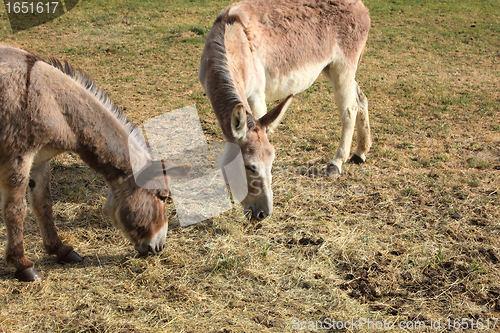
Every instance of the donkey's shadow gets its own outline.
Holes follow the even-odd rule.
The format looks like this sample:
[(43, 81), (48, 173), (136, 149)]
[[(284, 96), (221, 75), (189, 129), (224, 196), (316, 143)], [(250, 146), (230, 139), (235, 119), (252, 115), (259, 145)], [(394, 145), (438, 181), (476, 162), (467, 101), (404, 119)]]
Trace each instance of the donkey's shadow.
[(89, 201), (100, 201), (104, 203), (103, 198), (106, 198), (107, 186), (103, 177), (86, 165), (75, 154), (67, 153), (59, 156), (54, 159), (51, 164), (51, 192), (55, 202), (63, 201), (69, 203), (81, 204)]
[[(71, 264), (66, 264), (58, 263), (55, 257), (46, 255), (36, 260), (36, 264), (45, 278), (49, 277), (53, 271), (70, 270), (80, 270), (89, 267), (99, 267), (118, 266), (122, 265), (135, 255), (131, 252), (125, 251), (123, 254), (100, 256), (93, 254), (87, 256), (83, 256), (81, 263)], [(0, 259), (0, 281), (13, 281), (14, 270), (5, 263), (4, 259)]]

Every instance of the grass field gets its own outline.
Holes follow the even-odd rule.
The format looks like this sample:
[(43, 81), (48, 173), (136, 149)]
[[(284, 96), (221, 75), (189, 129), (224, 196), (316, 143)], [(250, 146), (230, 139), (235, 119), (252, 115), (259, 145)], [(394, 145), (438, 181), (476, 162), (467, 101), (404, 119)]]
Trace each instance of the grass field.
[[(271, 138), (276, 150), (273, 178), (275, 209), (271, 217), (259, 223), (246, 220), (239, 205), (222, 215), (187, 228), (180, 227), (172, 202), (169, 206), (170, 224), (167, 247), (160, 255), (141, 258), (102, 212), (107, 190), (103, 179), (72, 154), (59, 155), (52, 163), (56, 221), (61, 237), (84, 257), (83, 263), (62, 266), (45, 254), (32, 212), (25, 221), (25, 250), (45, 279), (39, 283), (23, 283), (13, 280), (13, 270), (0, 258), (0, 332), (292, 332), (302, 320), (307, 328), (301, 332), (325, 331), (309, 325), (311, 321), (368, 319), (372, 321), (420, 323), (407, 331), (445, 332), (448, 321), (453, 325), (482, 323), (485, 332), (499, 330), (494, 318), (500, 318), (500, 8), (496, 0), (391, 0), (365, 0), (372, 19), (369, 41), (356, 78), (368, 98), (374, 143), (365, 165), (346, 164), (342, 176), (333, 180), (320, 174), (334, 154), (340, 137), (340, 123), (329, 84), (321, 77), (313, 86), (295, 98), (282, 124)], [(214, 0), (167, 1), (93, 0), (79, 2), (70, 12), (48, 23), (13, 34), (5, 10), (0, 8), (0, 42), (24, 48), (43, 56), (64, 59), (85, 70), (137, 124), (179, 107), (196, 104), (207, 140), (222, 141), (222, 134), (196, 76), (205, 36), (219, 11), (232, 1)], [(347, 331), (357, 332), (394, 331), (364, 326)], [(3, 251), (6, 241), (5, 225), (0, 222), (0, 247)], [(430, 327), (440, 320), (440, 329)]]

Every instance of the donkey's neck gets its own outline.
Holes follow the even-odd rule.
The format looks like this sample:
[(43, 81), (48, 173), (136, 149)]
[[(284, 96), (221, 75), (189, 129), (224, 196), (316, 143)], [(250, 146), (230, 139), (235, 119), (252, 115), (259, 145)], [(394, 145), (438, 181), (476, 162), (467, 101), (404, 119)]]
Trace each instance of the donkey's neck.
[[(38, 85), (36, 74), (32, 80), (33, 89), (45, 93), (51, 89), (59, 110), (64, 118), (59, 127), (58, 143), (53, 144), (61, 150), (72, 151), (80, 155), (83, 160), (96, 171), (102, 174), (112, 188), (120, 179), (127, 178), (133, 175), (132, 165), (139, 165), (152, 158), (143, 139), (133, 134), (133, 126), (100, 88), (96, 87), (93, 81), (80, 72), (73, 69), (66, 63), (63, 68), (60, 62), (52, 61), (51, 65), (64, 73), (60, 74), (55, 73), (43, 82), (47, 87)], [(40, 69), (54, 70), (42, 63), (39, 68), (34, 67), (34, 74)], [(66, 89), (59, 89), (62, 85)]]
[(242, 100), (237, 93), (231, 79), (219, 71), (214, 71), (211, 84), (215, 87), (210, 93), (209, 99), (210, 98), (214, 112), (217, 118), (225, 140), (229, 142), (234, 142), (235, 139), (232, 133), (231, 122), (232, 113), (237, 104), (243, 103)]
[(99, 103), (94, 101), (87, 101), (85, 108), (77, 111), (78, 115), (74, 119), (74, 132), (78, 137), (78, 144), (75, 152), (81, 156), (84, 161), (96, 171), (103, 175), (112, 188), (120, 178), (127, 178), (133, 175), (133, 170), (132, 165), (140, 165), (142, 161), (148, 161), (151, 157), (143, 142), (132, 133), (130, 127), (120, 119), (116, 119), (112, 113)]

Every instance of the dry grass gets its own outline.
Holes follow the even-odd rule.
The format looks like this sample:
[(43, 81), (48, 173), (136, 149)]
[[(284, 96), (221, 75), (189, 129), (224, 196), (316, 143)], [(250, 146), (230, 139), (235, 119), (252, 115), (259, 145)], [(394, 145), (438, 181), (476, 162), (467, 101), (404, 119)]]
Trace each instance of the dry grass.
[[(272, 216), (259, 224), (245, 220), (240, 206), (223, 215), (188, 228), (179, 227), (172, 203), (168, 208), (171, 218), (167, 249), (159, 255), (141, 259), (102, 213), (106, 189), (103, 179), (71, 154), (60, 155), (53, 163), (53, 187), (57, 225), (64, 240), (72, 244), (85, 259), (79, 265), (60, 265), (45, 255), (32, 213), (26, 218), (25, 249), (45, 278), (40, 284), (15, 282), (11, 269), (0, 259), (0, 332), (292, 332), (294, 319), (307, 320), (366, 318), (389, 321), (418, 320), (426, 322), (428, 332), (443, 331), (446, 318), (500, 318), (500, 180), (500, 130), (499, 9), (495, 1), (444, 2), (367, 0), (373, 23), (368, 44), (357, 78), (369, 99), (374, 146), (365, 165), (345, 165), (345, 172), (338, 180), (322, 177), (321, 169), (331, 159), (338, 143), (340, 127), (330, 88), (323, 78), (295, 99), (282, 125), (272, 139), (277, 151), (274, 172), (275, 210)], [(45, 25), (14, 34), (10, 33), (4, 12), (0, 24), (1, 42), (26, 48), (45, 56), (57, 56), (85, 69), (137, 123), (185, 105), (196, 104), (207, 140), (221, 141), (222, 135), (196, 77), (205, 35), (219, 10), (231, 1), (146, 1), (82, 1), (73, 11)], [(5, 248), (5, 226), (0, 223), (0, 248)], [(429, 323), (441, 319), (442, 330), (431, 330)]]

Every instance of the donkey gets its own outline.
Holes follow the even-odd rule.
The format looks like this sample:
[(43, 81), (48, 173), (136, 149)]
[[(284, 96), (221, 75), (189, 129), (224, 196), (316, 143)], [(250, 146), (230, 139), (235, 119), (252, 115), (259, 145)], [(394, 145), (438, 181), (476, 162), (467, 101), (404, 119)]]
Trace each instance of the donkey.
[[(2, 191), (2, 210), (7, 232), (6, 262), (15, 267), (17, 280), (34, 281), (43, 279), (34, 268), (34, 263), (24, 255), (23, 238), (23, 224), (26, 214), (26, 189), (41, 232), (47, 254), (56, 255), (59, 262), (80, 262), (81, 258), (70, 245), (62, 243), (55, 228), (52, 207), (53, 202), (50, 191), (50, 159), (59, 153), (68, 151), (76, 153), (91, 167), (104, 176), (109, 189), (107, 200), (104, 209), (114, 223), (132, 243), (140, 254), (157, 253), (164, 248), (168, 224), (164, 209), (169, 190), (164, 175), (179, 177), (188, 175), (191, 165), (175, 165), (168, 163), (162, 168), (158, 161), (154, 161), (144, 140), (131, 134), (134, 128), (121, 111), (90, 78), (67, 63), (62, 63), (54, 59), (44, 60), (24, 50), (0, 44), (0, 187)], [(151, 175), (151, 184), (163, 182), (163, 188), (159, 185), (153, 190), (137, 186), (135, 176), (144, 178), (147, 174)], [(148, 166), (138, 175), (133, 173), (133, 163)]]
[[(274, 150), (266, 135), (277, 127), (294, 95), (307, 89), (322, 72), (332, 84), (342, 126), (340, 143), (335, 156), (326, 169), (328, 176), (340, 175), (343, 163), (348, 159), (355, 124), (357, 129), (357, 146), (350, 160), (355, 163), (364, 163), (371, 144), (367, 99), (355, 81), (355, 73), (367, 40), (370, 23), (368, 11), (360, 0), (247, 0), (233, 4), (221, 11), (207, 37), (200, 64), (199, 79), (211, 103), (226, 141), (238, 144), (242, 153), (247, 175), (248, 195), (242, 202), (245, 212), (251, 210), (254, 218), (262, 220), (272, 213), (271, 169), (274, 158)], [(267, 113), (266, 102), (285, 99)]]

